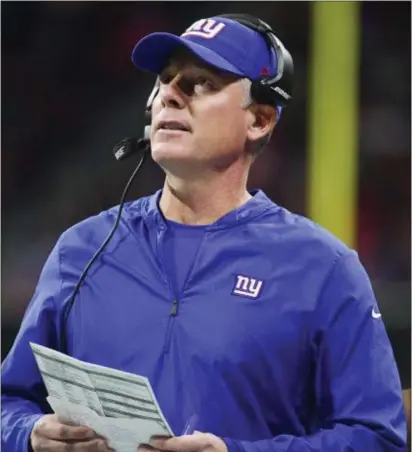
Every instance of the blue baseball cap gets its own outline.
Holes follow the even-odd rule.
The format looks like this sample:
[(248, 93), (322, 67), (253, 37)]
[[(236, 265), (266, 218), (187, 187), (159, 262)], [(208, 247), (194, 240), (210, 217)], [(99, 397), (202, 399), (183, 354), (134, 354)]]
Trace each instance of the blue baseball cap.
[(277, 60), (275, 51), (270, 51), (264, 38), (260, 33), (228, 18), (212, 17), (205, 19), (200, 19), (193, 24), (180, 36), (169, 33), (158, 32), (150, 34), (140, 40), (133, 49), (132, 56), (132, 62), (139, 69), (157, 74), (161, 73), (173, 51), (182, 45), (206, 63), (220, 70), (228, 72), (243, 78), (254, 80), (264, 76), (274, 76), (277, 72)]

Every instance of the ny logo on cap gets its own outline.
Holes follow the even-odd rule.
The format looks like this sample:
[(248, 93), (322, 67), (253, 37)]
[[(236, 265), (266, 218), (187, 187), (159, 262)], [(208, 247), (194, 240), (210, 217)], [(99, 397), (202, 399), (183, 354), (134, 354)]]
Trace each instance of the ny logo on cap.
[(207, 39), (211, 39), (215, 37), (222, 31), (226, 24), (217, 21), (213, 19), (200, 19), (193, 24), (181, 35), (182, 37), (189, 36), (197, 36), (202, 37)]

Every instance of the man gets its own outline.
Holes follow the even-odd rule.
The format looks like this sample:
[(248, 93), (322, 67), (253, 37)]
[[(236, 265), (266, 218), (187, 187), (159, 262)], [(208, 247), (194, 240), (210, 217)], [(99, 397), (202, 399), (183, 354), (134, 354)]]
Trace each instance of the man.
[[(255, 102), (250, 95), (251, 82), (263, 75), (273, 76), (280, 70), (279, 55), (268, 46), (262, 34), (231, 19), (216, 17), (195, 23), (181, 38), (162, 33), (150, 35), (137, 44), (132, 56), (135, 66), (159, 75), (159, 90), (153, 100), (150, 136), (152, 157), (166, 173), (163, 189), (153, 195), (127, 204), (114, 237), (87, 276), (67, 319), (67, 353), (79, 359), (147, 376), (176, 438), (155, 438), (141, 449), (187, 452), (287, 452), (395, 452), (405, 451), (406, 429), (399, 377), (388, 338), (368, 278), (355, 252), (315, 224), (273, 203), (260, 191), (247, 192), (246, 186), (249, 170), (257, 152), (273, 131), (281, 110), (275, 105)], [(111, 229), (118, 208), (113, 209), (85, 220), (63, 233), (46, 263), (15, 342), (2, 367), (2, 444), (5, 451), (77, 451), (108, 450), (105, 441), (86, 428), (61, 425), (45, 402), (46, 393), (29, 346), (29, 341), (59, 349), (63, 310), (84, 267)], [(197, 433), (179, 436), (186, 422), (195, 413), (198, 418)]]

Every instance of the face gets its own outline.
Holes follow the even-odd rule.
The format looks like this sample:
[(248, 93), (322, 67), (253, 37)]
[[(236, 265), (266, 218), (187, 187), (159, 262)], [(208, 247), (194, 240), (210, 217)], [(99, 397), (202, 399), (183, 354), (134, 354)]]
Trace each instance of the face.
[(245, 89), (243, 83), (234, 76), (217, 70), (205, 64), (181, 48), (172, 58), (159, 76), (160, 90), (154, 101), (152, 110), (151, 145), (153, 159), (163, 168), (172, 172), (190, 172), (191, 174), (206, 167), (217, 170), (224, 168), (240, 157), (244, 152), (244, 147), (253, 118), (252, 112), (245, 108)]

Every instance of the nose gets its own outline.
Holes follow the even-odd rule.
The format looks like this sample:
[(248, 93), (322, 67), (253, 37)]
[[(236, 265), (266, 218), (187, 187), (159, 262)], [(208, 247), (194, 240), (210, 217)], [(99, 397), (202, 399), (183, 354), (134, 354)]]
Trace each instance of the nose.
[(176, 76), (175, 78), (166, 84), (162, 84), (160, 88), (160, 98), (163, 105), (168, 107), (180, 109), (184, 108), (185, 102), (185, 96), (180, 87), (179, 77)]

